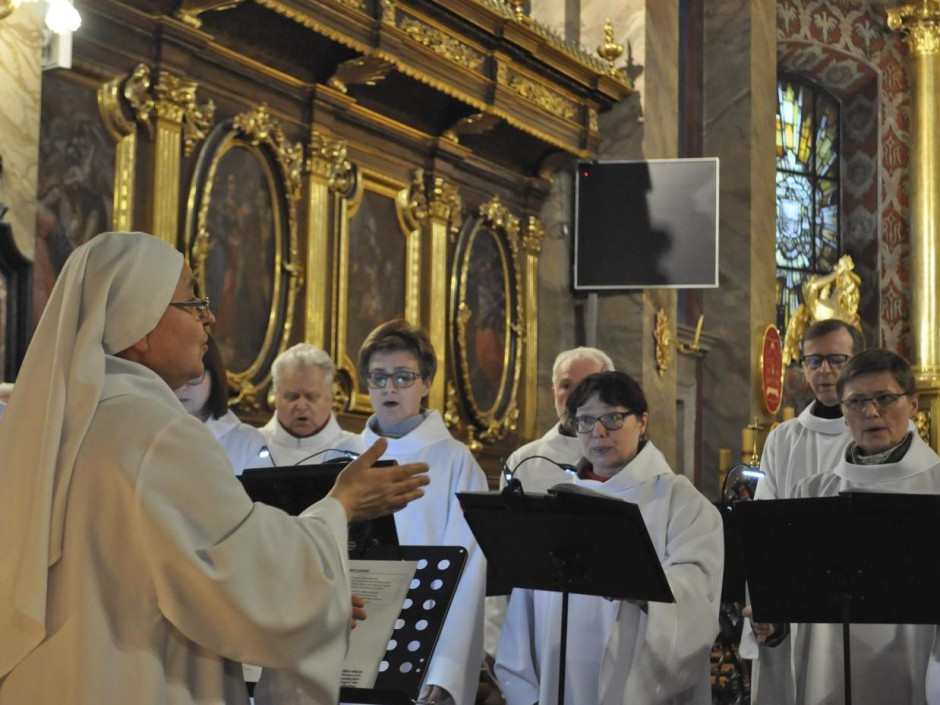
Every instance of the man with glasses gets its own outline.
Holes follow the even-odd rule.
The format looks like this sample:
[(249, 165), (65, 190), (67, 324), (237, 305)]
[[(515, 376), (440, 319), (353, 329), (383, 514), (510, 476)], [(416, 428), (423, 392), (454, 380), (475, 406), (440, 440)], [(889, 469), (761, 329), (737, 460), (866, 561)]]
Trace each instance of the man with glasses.
[[(760, 467), (765, 474), (758, 484), (754, 499), (784, 499), (792, 497), (797, 484), (808, 476), (833, 470), (851, 438), (839, 402), (837, 383), (840, 371), (853, 356), (865, 349), (864, 337), (857, 328), (841, 320), (827, 319), (813, 324), (807, 328), (801, 341), (802, 371), (816, 398), (796, 418), (782, 423), (769, 433), (762, 452)], [(788, 634), (782, 625), (754, 624), (752, 634), (746, 628), (741, 645), (742, 656), (755, 659), (752, 681), (752, 699), (755, 705), (792, 705), (795, 701), (790, 642), (781, 644)], [(758, 644), (768, 647), (780, 644), (779, 648), (758, 648)]]
[[(837, 390), (851, 439), (831, 468), (798, 482), (793, 497), (832, 497), (844, 492), (866, 492), (912, 494), (940, 494), (940, 458), (921, 438), (912, 424), (919, 408), (915, 377), (908, 362), (892, 351), (872, 348), (855, 356), (844, 367), (838, 381)], [(855, 705), (918, 705), (940, 703), (940, 662), (930, 657), (936, 630), (934, 625), (853, 624), (851, 628), (852, 694)], [(793, 643), (796, 703), (811, 705), (844, 701), (842, 670), (843, 659), (841, 625), (801, 623), (791, 636)], [(898, 576), (904, 580), (914, 580), (914, 576)]]
[(292, 465), (304, 463), (320, 463), (343, 457), (343, 452), (358, 446), (358, 436), (341, 428), (332, 411), (333, 393), (332, 385), (336, 367), (329, 355), (318, 347), (305, 343), (299, 343), (279, 355), (272, 365), (272, 388), (275, 398), (275, 412), (261, 431), (265, 437), (269, 456), (268, 461), (259, 461), (258, 465)]

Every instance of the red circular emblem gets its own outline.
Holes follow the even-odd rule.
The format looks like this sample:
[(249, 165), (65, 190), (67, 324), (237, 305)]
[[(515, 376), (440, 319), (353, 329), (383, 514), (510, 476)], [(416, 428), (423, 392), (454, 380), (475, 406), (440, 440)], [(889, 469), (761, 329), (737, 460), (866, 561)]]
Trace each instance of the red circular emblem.
[(766, 410), (771, 415), (775, 415), (781, 407), (783, 391), (783, 367), (782, 344), (780, 335), (775, 325), (768, 325), (764, 332), (761, 345), (760, 366), (761, 390), (761, 397)]

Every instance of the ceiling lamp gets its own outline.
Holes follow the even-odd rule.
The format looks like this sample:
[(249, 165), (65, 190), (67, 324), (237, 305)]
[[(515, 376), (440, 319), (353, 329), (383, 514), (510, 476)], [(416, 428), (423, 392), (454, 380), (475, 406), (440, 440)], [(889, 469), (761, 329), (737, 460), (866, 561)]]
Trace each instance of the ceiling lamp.
[[(48, 30), (57, 34), (67, 34), (75, 31), (81, 26), (81, 16), (72, 3), (72, 0), (42, 0), (46, 6), (45, 25)], [(8, 15), (19, 6), (32, 3), (40, 2), (40, 0), (0, 0), (0, 19)]]

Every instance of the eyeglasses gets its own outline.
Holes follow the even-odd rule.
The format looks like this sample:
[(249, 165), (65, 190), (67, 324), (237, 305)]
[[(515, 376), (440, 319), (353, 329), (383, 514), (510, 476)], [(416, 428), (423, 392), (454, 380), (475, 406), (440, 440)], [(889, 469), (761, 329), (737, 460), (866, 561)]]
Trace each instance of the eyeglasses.
[(895, 404), (901, 397), (908, 396), (908, 393), (883, 393), (870, 396), (856, 396), (844, 399), (841, 403), (847, 411), (858, 414), (863, 413), (867, 408), (869, 404), (874, 404), (877, 410), (881, 412)]
[(810, 370), (817, 370), (821, 368), (824, 362), (828, 362), (832, 369), (841, 369), (846, 363), (850, 356), (845, 354), (831, 354), (827, 355), (817, 354), (811, 354), (803, 357), (802, 361)]
[(588, 433), (592, 432), (597, 422), (600, 422), (606, 430), (611, 431), (620, 429), (624, 424), (626, 418), (634, 414), (633, 410), (625, 412), (610, 412), (597, 417), (588, 415), (575, 416), (571, 419), (571, 423), (578, 433)]
[(179, 308), (186, 309), (191, 309), (195, 311), (198, 319), (204, 323), (208, 321), (211, 315), (210, 306), (210, 301), (208, 297), (204, 298), (195, 297), (187, 301), (181, 302), (170, 302), (169, 305)]
[(390, 379), (396, 389), (408, 388), (414, 385), (415, 381), (421, 376), (418, 373), (410, 370), (404, 370), (391, 373), (379, 372), (370, 372), (366, 374), (366, 380), (369, 387), (375, 389), (384, 389)]

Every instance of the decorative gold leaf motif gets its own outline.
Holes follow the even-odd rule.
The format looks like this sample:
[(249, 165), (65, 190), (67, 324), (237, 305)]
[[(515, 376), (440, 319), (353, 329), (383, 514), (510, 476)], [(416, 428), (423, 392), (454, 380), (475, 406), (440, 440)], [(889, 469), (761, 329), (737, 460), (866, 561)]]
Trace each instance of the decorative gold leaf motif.
[(887, 23), (889, 28), (902, 34), (907, 40), (912, 53), (916, 55), (935, 55), (940, 54), (940, 3), (936, 0), (923, 0), (919, 3), (905, 5), (899, 8), (887, 9)]
[(151, 84), (151, 75), (150, 68), (143, 64), (138, 64), (125, 82), (123, 92), (124, 97), (134, 112), (136, 120), (145, 126), (151, 136), (153, 127), (150, 121), (155, 107), (155, 102), (150, 92)]
[(924, 442), (930, 444), (930, 433), (931, 415), (929, 410), (921, 408), (917, 412), (914, 421), (918, 433)]
[(383, 80), (392, 68), (392, 64), (386, 60), (373, 57), (362, 57), (349, 60), (339, 65), (333, 75), (328, 81), (328, 85), (344, 93), (348, 93), (348, 85), (365, 85), (374, 86), (379, 81)]
[(202, 21), (198, 18), (202, 13), (213, 11), (220, 11), (234, 8), (241, 4), (246, 0), (183, 0), (179, 8), (176, 13), (176, 17), (182, 21), (198, 29), (201, 27)]
[(671, 341), (668, 316), (665, 310), (661, 308), (656, 311), (654, 329), (655, 355), (657, 371), (661, 378), (667, 369), (670, 361)]
[(578, 114), (578, 104), (546, 86), (514, 72), (506, 65), (501, 63), (498, 68), (497, 77), (498, 83), (507, 87), (525, 99), (537, 105), (545, 111), (559, 116), (570, 121), (576, 121)]
[(499, 123), (500, 119), (498, 116), (488, 113), (478, 112), (457, 121), (451, 127), (444, 131), (443, 137), (458, 144), (460, 136), (471, 134), (483, 134), (491, 130)]
[(398, 20), (398, 27), (413, 40), (451, 61), (472, 70), (477, 71), (484, 65), (485, 55), (446, 33), (411, 17), (403, 16)]

